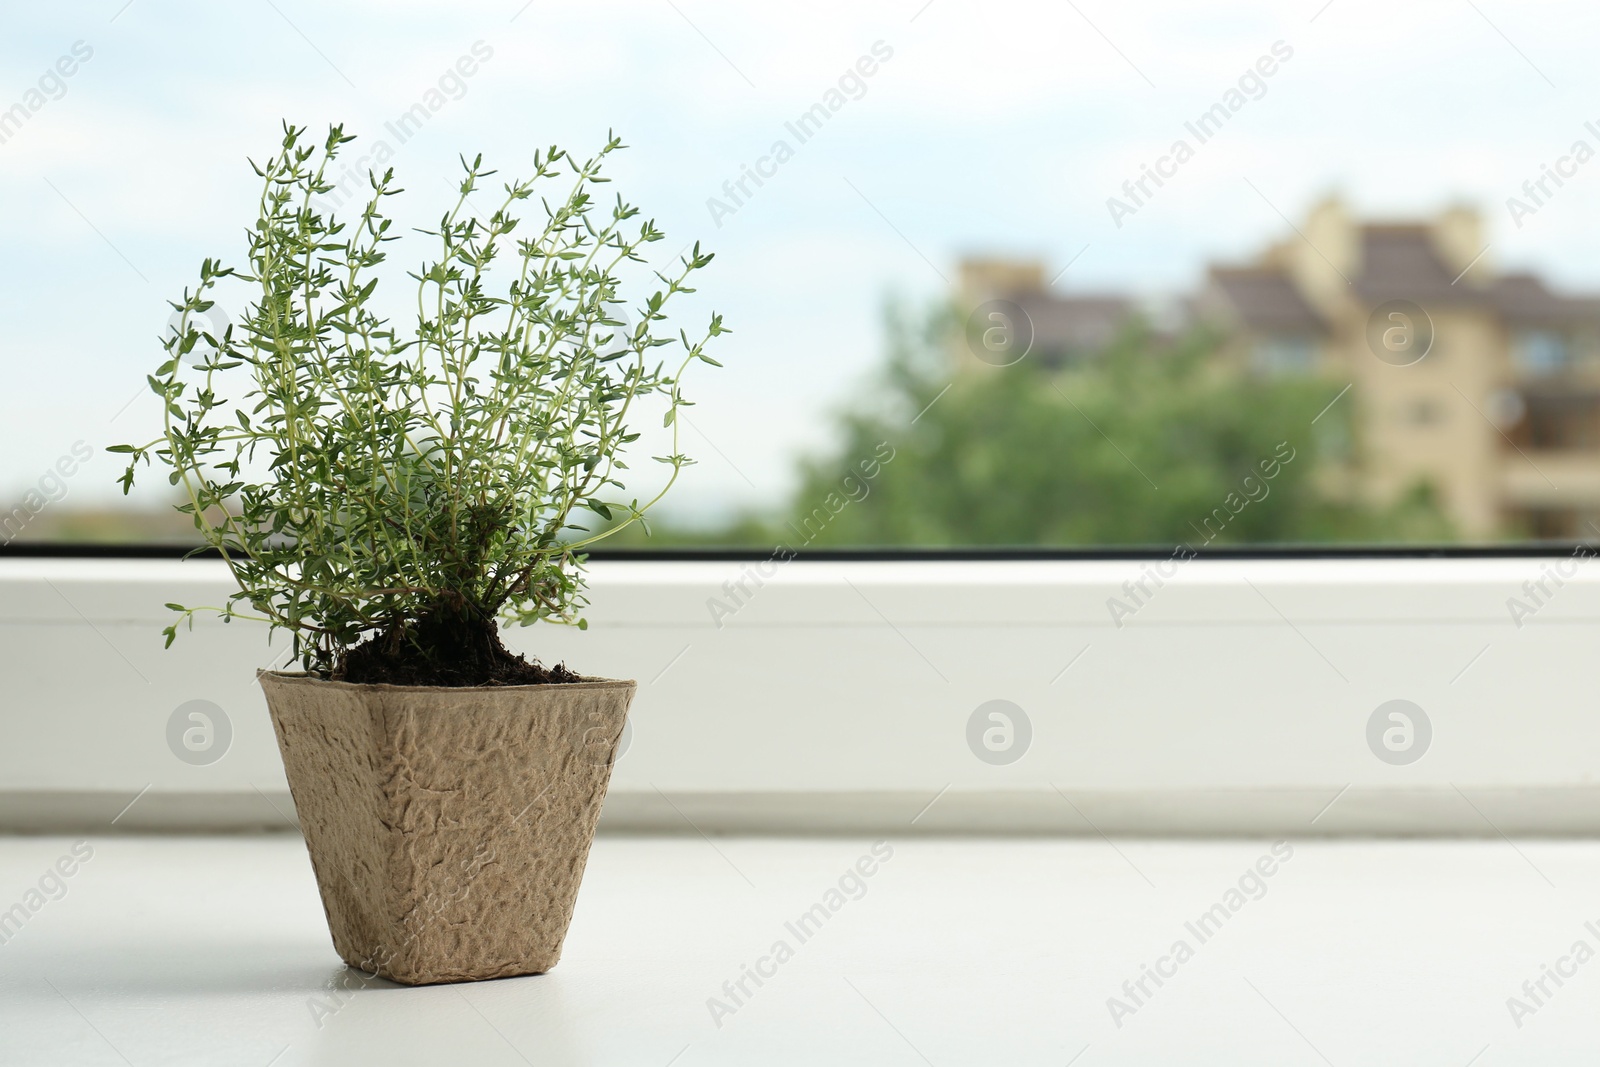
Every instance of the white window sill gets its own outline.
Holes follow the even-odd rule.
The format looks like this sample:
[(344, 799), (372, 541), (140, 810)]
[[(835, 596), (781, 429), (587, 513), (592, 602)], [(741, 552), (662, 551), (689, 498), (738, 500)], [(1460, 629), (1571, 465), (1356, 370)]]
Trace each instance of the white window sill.
[[(871, 832), (914, 824), (915, 830), (1148, 834), (1288, 832), (1316, 814), (1315, 833), (1579, 834), (1600, 832), (1591, 664), (1600, 641), (1600, 575), (1585, 564), (1519, 629), (1506, 604), (1556, 561), (1532, 559), (1190, 561), (1119, 629), (1105, 606), (1151, 566), (1140, 562), (795, 562), (783, 566), (718, 628), (707, 602), (754, 569), (738, 562), (605, 562), (594, 565), (589, 632), (552, 627), (510, 632), (514, 647), (589, 673), (638, 678), (631, 745), (615, 770), (606, 828), (794, 832)], [(104, 825), (137, 795), (119, 830), (282, 825), (287, 793), (253, 669), (273, 661), (259, 628), (203, 623), (163, 653), (164, 601), (220, 602), (227, 589), (224, 568), (213, 561), (0, 560), (0, 653), (7, 675), (7, 744), (0, 747), (0, 827), (61, 830)], [(1435, 733), (1427, 756), (1405, 767), (1383, 763), (1368, 749), (1364, 728), (1380, 703), (1407, 699), (1427, 710)], [(195, 698), (215, 702), (235, 731), (227, 756), (205, 767), (182, 763), (168, 749), (164, 730), (175, 708)], [(995, 698), (1023, 707), (1034, 727), (1028, 753), (1007, 767), (982, 763), (966, 745), (968, 716)]]
[[(224, 838), (93, 837), (94, 857), (0, 949), (0, 1022), (5, 1062), (82, 1067), (131, 1063), (253, 1067), (351, 1063), (689, 1067), (762, 1064), (917, 1065), (1369, 1064), (1573, 1064), (1594, 1062), (1591, 961), (1516, 1026), (1506, 1002), (1581, 939), (1593, 946), (1594, 890), (1600, 883), (1600, 844), (1573, 842), (1464, 842), (1289, 842), (1294, 851), (1203, 943), (1187, 930), (1271, 850), (1270, 842), (1144, 842), (890, 839), (894, 854), (802, 944), (785, 926), (822, 899), (870, 845), (868, 839), (604, 838), (596, 842), (561, 963), (546, 976), (406, 990), (346, 969), (333, 953), (304, 846), (290, 834)], [(71, 846), (70, 838), (0, 838), (0, 884), (17, 896)], [(1171, 975), (1116, 1026), (1108, 1003), (1149, 964)], [(735, 1004), (723, 986), (759, 964), (771, 976)], [(761, 962), (781, 939), (794, 951), (781, 966)], [(1161, 961), (1184, 939), (1195, 954), (1179, 966)], [(736, 1009), (712, 1019), (712, 997)]]

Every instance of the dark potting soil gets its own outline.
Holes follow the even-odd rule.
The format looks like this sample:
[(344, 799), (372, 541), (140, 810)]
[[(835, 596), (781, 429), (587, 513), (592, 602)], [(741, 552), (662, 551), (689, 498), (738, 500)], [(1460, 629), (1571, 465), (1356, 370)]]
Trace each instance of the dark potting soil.
[(360, 684), (455, 687), (536, 685), (578, 682), (583, 679), (561, 663), (551, 669), (505, 649), (495, 625), (463, 626), (458, 618), (448, 621), (423, 619), (400, 631), (383, 631), (343, 652), (332, 675), (334, 680)]

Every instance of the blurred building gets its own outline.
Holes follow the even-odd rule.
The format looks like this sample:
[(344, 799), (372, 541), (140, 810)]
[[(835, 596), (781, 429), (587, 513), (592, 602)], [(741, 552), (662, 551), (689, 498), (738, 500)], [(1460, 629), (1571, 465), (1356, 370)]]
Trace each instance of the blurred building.
[[(1066, 294), (1053, 291), (1048, 283), (1044, 261), (991, 258), (967, 258), (960, 263), (960, 298), (969, 310), (989, 300), (1002, 301), (1020, 309), (1031, 331), (1031, 343), (1025, 341), (1027, 357), (1056, 370), (1099, 354), (1115, 340), (1137, 310), (1133, 300), (1118, 294)], [(978, 327), (986, 327), (991, 316), (984, 315)]]
[[(1376, 223), (1355, 219), (1336, 198), (1319, 204), (1299, 228), (1246, 264), (1212, 266), (1188, 306), (1188, 323), (1206, 322), (1224, 330), (1223, 358), (1247, 374), (1316, 376), (1330, 383), (1330, 400), (1347, 383), (1338, 404), (1348, 404), (1362, 447), (1349, 466), (1355, 491), (1380, 504), (1426, 482), (1463, 537), (1600, 538), (1600, 297), (1558, 294), (1536, 275), (1494, 271), (1478, 213), (1458, 206), (1424, 222)], [(969, 307), (1000, 298), (1025, 311), (1034, 335), (1029, 356), (1057, 366), (1093, 356), (1139, 310), (1127, 297), (1055, 294), (1040, 263), (972, 259), (961, 266), (961, 299)]]

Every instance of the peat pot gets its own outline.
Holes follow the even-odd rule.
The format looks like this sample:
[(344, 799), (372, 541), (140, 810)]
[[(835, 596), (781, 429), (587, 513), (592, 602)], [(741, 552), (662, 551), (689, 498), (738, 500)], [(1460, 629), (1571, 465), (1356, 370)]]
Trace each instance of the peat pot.
[(259, 672), (336, 950), (349, 966), (407, 985), (467, 981), (546, 972), (558, 962), (636, 682), (591, 678), (564, 684), (463, 688), (347, 684), (291, 673)]

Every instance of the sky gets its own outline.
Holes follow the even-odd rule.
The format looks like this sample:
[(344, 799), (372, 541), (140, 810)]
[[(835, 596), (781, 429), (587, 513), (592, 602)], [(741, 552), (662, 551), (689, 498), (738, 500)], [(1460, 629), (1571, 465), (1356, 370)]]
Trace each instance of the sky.
[[(1590, 53), (1600, 22), (1594, 5), (1473, 0), (1151, 3), (919, 0), (781, 5), (679, 0), (574, 5), (522, 0), (468, 4), (255, 0), (221, 6), (99, 0), (10, 12), (0, 47), (0, 114), (21, 103), (28, 118), (0, 144), (0, 396), (0, 496), (20, 494), (80, 441), (92, 448), (154, 436), (160, 409), (141, 383), (163, 358), (158, 341), (170, 310), (207, 255), (238, 262), (259, 187), (245, 160), (272, 151), (284, 119), (319, 131), (338, 121), (368, 145), (387, 140), (406, 194), (390, 206), (406, 224), (425, 225), (448, 208), (458, 155), (480, 153), (507, 176), (530, 169), (534, 150), (556, 143), (584, 155), (615, 129), (629, 146), (611, 169), (615, 186), (665, 230), (667, 256), (695, 239), (717, 255), (682, 323), (692, 331), (715, 308), (735, 331), (714, 353), (725, 368), (697, 367), (685, 450), (699, 459), (675, 491), (669, 514), (691, 523), (777, 502), (793, 484), (797, 457), (828, 447), (832, 414), (872, 390), (885, 300), (931, 301), (947, 293), (963, 254), (1042, 256), (1064, 292), (1118, 290), (1157, 297), (1193, 287), (1209, 262), (1246, 259), (1326, 194), (1339, 191), (1361, 215), (1402, 218), (1469, 201), (1484, 210), (1494, 265), (1541, 270), (1562, 287), (1600, 287), (1592, 236), (1600, 225), (1600, 159), (1588, 162), (1533, 214), (1514, 221), (1505, 202), (1581, 139), (1600, 149), (1600, 72)], [(1249, 102), (1134, 213), (1116, 218), (1108, 203), (1267, 55), (1273, 74), (1246, 85)], [(117, 499), (118, 463), (101, 453), (71, 477), (70, 498), (86, 504)], [(404, 144), (387, 127), (417, 103), (438, 105)], [(803, 144), (787, 124), (829, 101), (839, 106)], [(724, 188), (749, 166), (770, 175), (734, 200)]]

